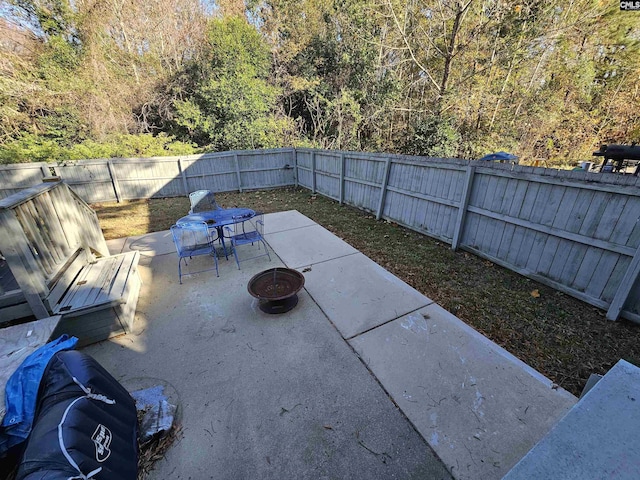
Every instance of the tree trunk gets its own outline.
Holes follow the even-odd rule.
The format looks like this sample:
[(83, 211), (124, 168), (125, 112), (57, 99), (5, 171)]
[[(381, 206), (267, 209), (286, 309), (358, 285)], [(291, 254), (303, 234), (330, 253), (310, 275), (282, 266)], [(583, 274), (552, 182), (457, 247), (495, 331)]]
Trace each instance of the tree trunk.
[(446, 50), (444, 53), (444, 65), (443, 72), (440, 84), (437, 108), (439, 113), (441, 112), (443, 99), (445, 94), (450, 76), (451, 66), (456, 51), (458, 36), (464, 17), (473, 0), (469, 0), (465, 6), (458, 2), (453, 25)]

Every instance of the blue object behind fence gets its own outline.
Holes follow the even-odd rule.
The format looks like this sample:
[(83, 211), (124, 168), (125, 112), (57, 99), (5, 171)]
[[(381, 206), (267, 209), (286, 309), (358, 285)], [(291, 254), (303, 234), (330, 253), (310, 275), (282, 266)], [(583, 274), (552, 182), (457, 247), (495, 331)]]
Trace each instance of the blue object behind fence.
[(483, 156), (478, 160), (483, 161), (496, 161), (505, 162), (505, 161), (517, 163), (518, 157), (512, 154), (502, 151), (494, 153)]

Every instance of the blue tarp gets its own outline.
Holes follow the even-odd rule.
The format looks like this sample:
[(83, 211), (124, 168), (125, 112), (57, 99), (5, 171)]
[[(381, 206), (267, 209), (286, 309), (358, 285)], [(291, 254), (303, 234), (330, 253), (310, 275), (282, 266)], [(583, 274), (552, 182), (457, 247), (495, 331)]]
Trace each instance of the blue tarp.
[(41, 379), (48, 364), (53, 355), (59, 351), (73, 349), (77, 343), (78, 339), (67, 335), (62, 335), (57, 339), (42, 346), (28, 356), (8, 380), (5, 389), (5, 401), (6, 413), (0, 425), (0, 458), (4, 455), (10, 448), (26, 440), (31, 430), (35, 415), (38, 391)]

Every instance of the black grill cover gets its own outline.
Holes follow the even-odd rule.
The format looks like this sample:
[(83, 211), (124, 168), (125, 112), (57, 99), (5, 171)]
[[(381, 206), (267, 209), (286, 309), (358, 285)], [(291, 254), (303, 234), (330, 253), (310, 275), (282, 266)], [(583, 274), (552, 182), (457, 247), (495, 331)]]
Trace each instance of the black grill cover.
[(128, 393), (104, 368), (88, 355), (75, 351), (64, 351), (56, 354), (49, 363), (41, 382), (36, 418), (18, 469), (16, 480), (60, 480), (72, 477), (103, 479), (135, 480), (137, 476), (137, 417), (135, 403)]

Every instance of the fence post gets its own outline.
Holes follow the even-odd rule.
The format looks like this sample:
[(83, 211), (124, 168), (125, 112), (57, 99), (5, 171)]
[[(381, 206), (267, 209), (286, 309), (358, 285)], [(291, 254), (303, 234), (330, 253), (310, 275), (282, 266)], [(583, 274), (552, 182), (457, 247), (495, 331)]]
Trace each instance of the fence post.
[(44, 164), (45, 165), (41, 165), (40, 169), (43, 177), (50, 177), (51, 175), (48, 165)]
[(297, 153), (297, 149), (293, 147), (294, 172), (294, 185), (297, 190), (298, 187), (298, 168)]
[(340, 156), (340, 174), (339, 197), (339, 203), (341, 206), (344, 202), (344, 198), (345, 172), (345, 163), (346, 161), (344, 152), (342, 152)]
[(315, 194), (316, 192), (316, 162), (315, 151), (312, 152), (311, 160), (312, 166), (311, 164), (312, 170), (312, 193)]
[(180, 174), (182, 179), (184, 195), (188, 196), (190, 192), (189, 192), (187, 179), (186, 174), (183, 167), (182, 158), (178, 157), (178, 166)]
[(107, 162), (108, 169), (114, 191), (116, 198), (117, 203), (120, 203), (122, 199), (121, 200), (121, 195), (116, 175), (115, 175), (111, 159), (108, 159)]
[(472, 189), (475, 171), (475, 167), (470, 165), (467, 167), (464, 186), (458, 212), (457, 220), (451, 247), (453, 251), (457, 250), (460, 244), (462, 236), (466, 215), (467, 207)]
[(617, 320), (632, 289), (640, 274), (640, 246), (639, 246), (628, 267), (625, 274), (620, 283), (613, 299), (606, 314), (606, 318), (613, 321)]
[(237, 178), (239, 192), (241, 193), (243, 192), (241, 178), (241, 174), (239, 165), (239, 161), (237, 153), (234, 153), (234, 160)]
[(390, 172), (391, 164), (391, 158), (387, 158), (385, 165), (384, 178), (381, 187), (380, 199), (376, 216), (376, 219), (379, 221), (382, 216), (386, 195), (389, 176)]

